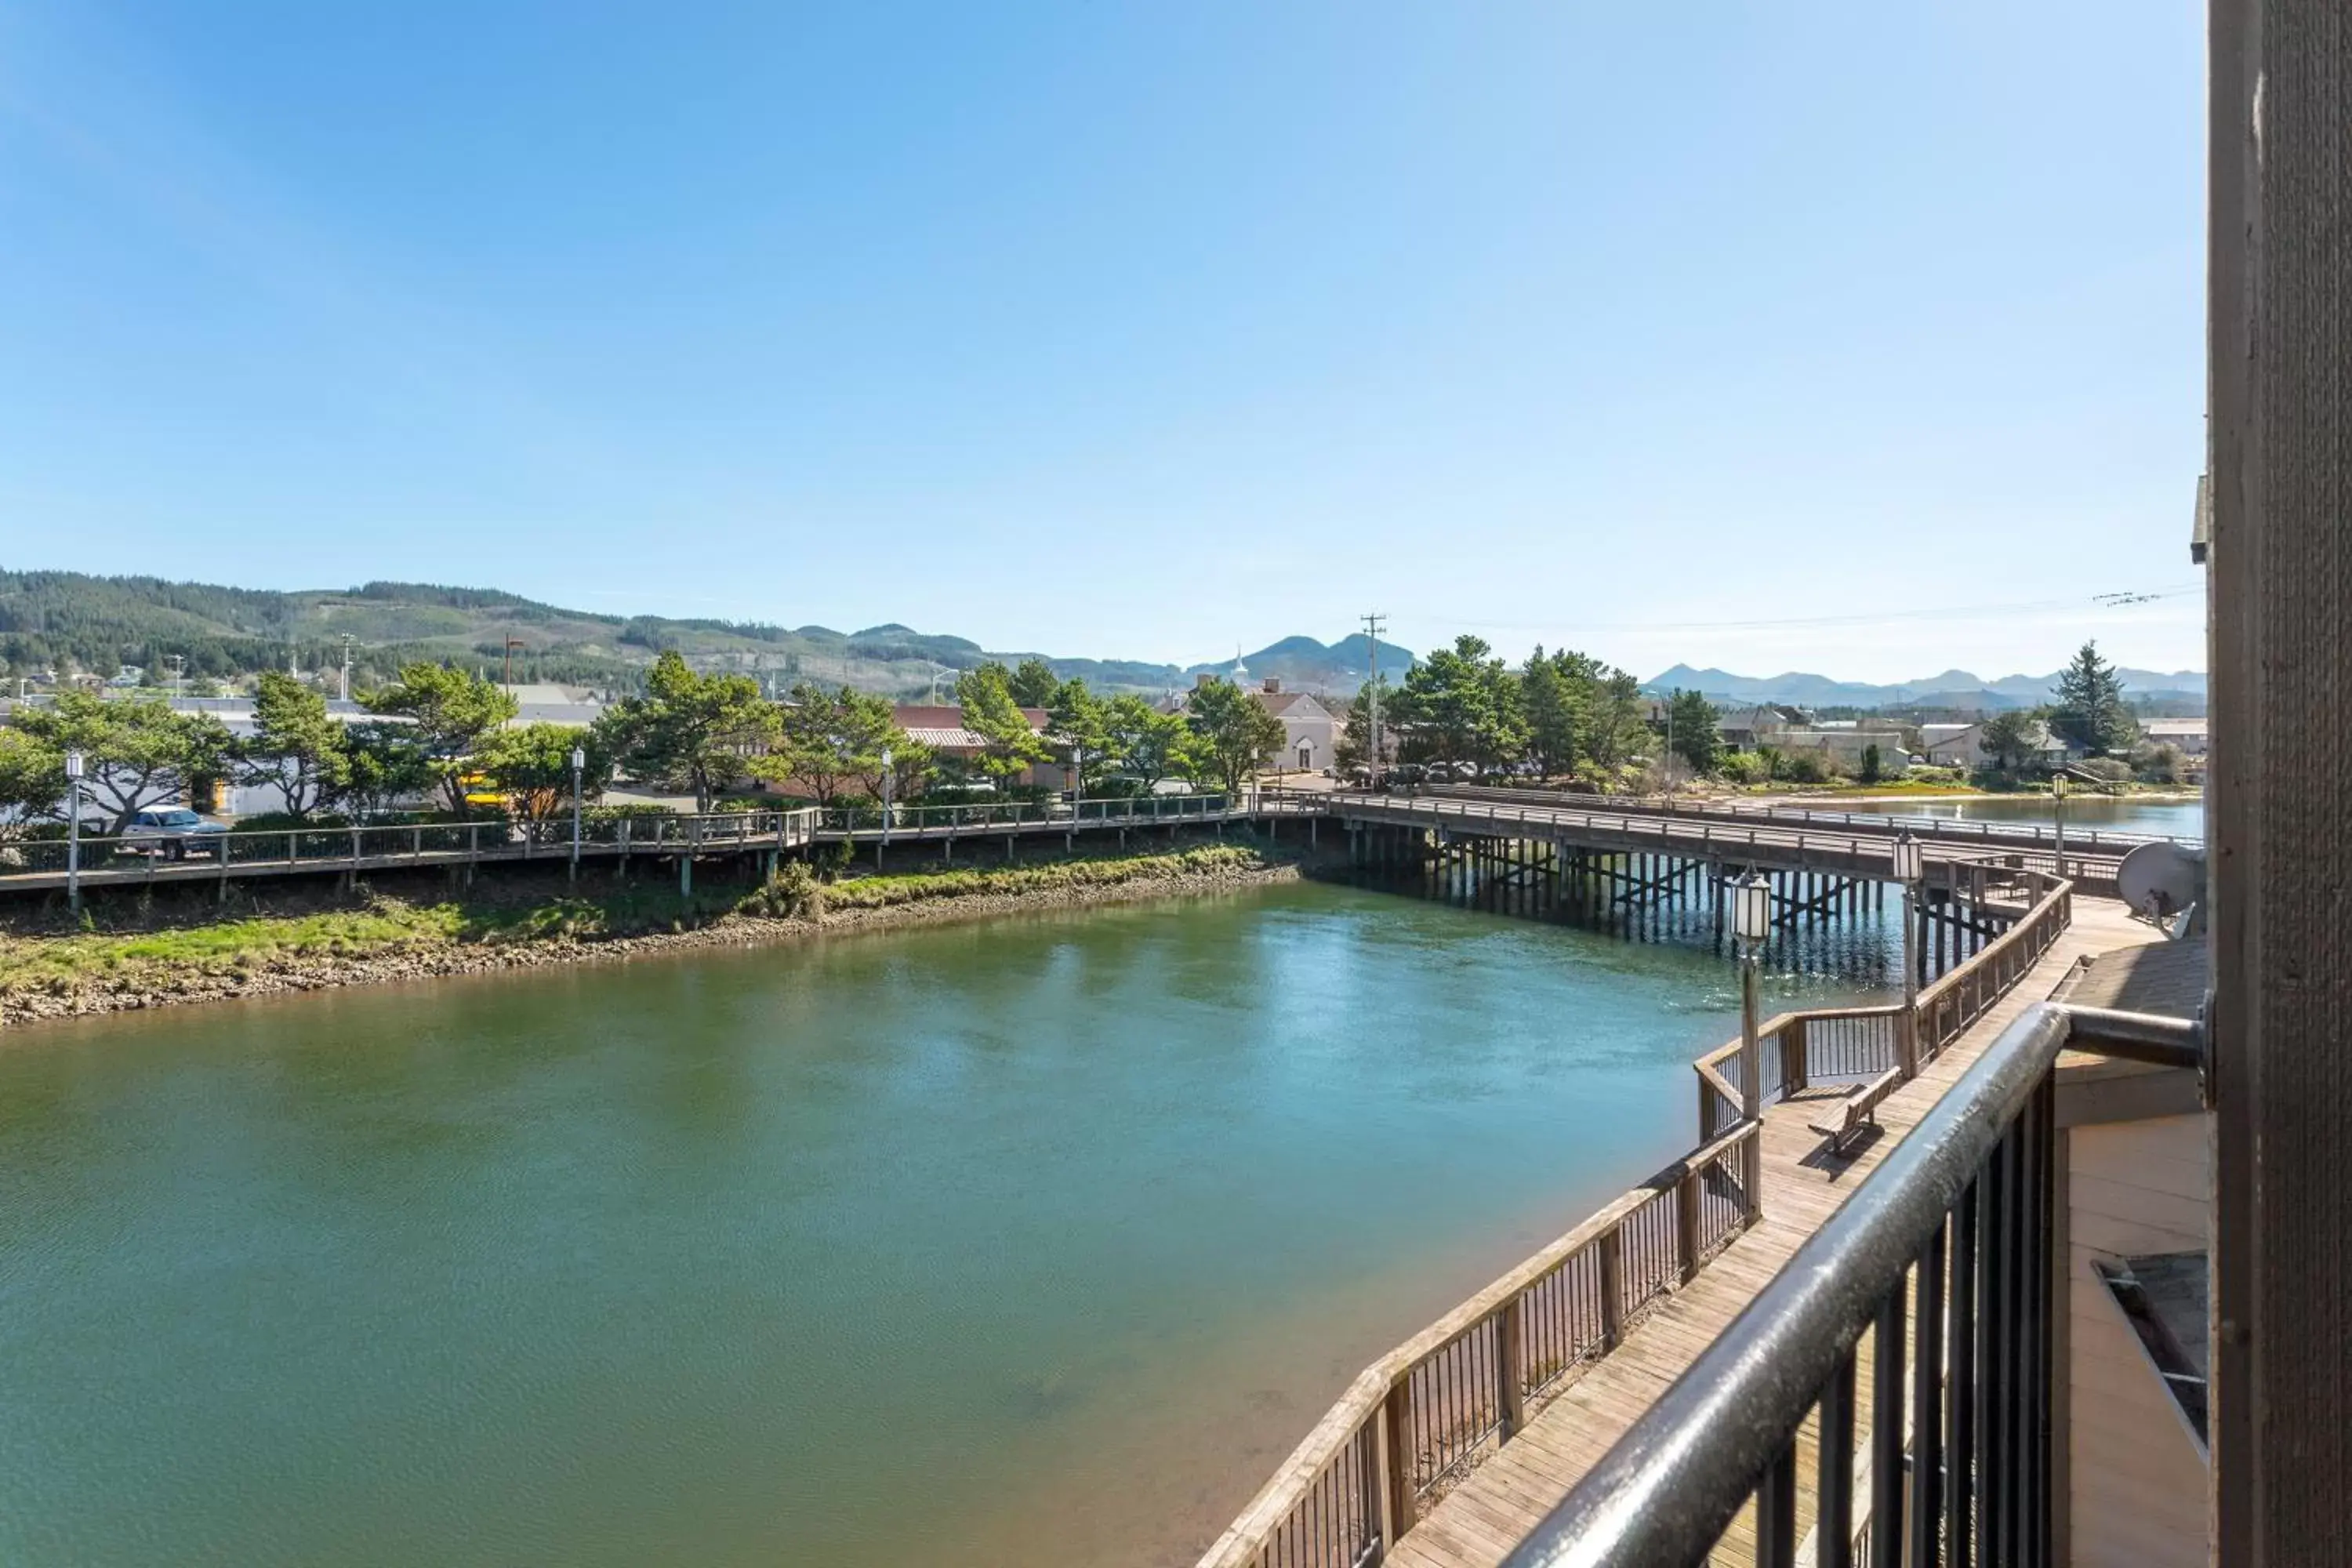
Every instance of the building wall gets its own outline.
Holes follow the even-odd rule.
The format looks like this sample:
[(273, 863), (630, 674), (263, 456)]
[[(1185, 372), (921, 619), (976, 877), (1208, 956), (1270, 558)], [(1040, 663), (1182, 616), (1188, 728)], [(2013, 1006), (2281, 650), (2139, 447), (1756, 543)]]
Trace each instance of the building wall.
[(2201, 1568), (2208, 1563), (2208, 1463), (2189, 1425), (2167, 1390), (2119, 1306), (2093, 1267), (2095, 1261), (2206, 1248), (2211, 1187), (2206, 1118), (2179, 1116), (2075, 1128), (2065, 1132), (2068, 1259), (2068, 1561), (2083, 1568)]

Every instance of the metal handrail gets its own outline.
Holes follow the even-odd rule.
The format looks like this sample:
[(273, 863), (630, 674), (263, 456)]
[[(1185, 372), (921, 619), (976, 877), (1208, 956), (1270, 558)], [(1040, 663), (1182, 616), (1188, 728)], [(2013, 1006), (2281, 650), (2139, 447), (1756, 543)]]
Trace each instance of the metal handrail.
[[(1703, 1562), (1759, 1483), (1786, 1465), (1798, 1432), (1872, 1323), (1887, 1324), (1886, 1304), (1915, 1263), (1933, 1254), (1940, 1292), (1944, 1224), (2048, 1080), (2059, 1052), (2073, 1045), (2178, 1067), (2201, 1055), (2202, 1033), (2194, 1024), (2138, 1015), (2114, 1016), (2043, 1002), (2010, 1025), (1765, 1287), (1506, 1560), (1506, 1568), (1650, 1568)], [(2028, 1213), (2017, 1235), (2047, 1248), (2049, 1229)], [(1931, 1321), (1918, 1330), (1917, 1343), (1941, 1344)], [(1873, 1484), (1903, 1487), (1900, 1464)], [(2011, 1394), (2030, 1398), (2037, 1392), (2029, 1376)], [(2028, 1279), (2047, 1261), (2021, 1258)], [(2027, 1155), (2025, 1185), (2038, 1175)]]

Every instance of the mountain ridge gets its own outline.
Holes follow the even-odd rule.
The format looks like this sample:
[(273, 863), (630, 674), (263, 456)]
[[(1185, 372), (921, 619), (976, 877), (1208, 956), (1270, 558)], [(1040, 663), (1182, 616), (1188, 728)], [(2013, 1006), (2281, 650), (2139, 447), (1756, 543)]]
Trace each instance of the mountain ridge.
[[(1991, 681), (1957, 668), (1916, 680), (1883, 685), (1837, 680), (1811, 672), (1790, 671), (1769, 677), (1748, 677), (1717, 668), (1697, 668), (1679, 663), (1643, 684), (1645, 690), (1698, 689), (1717, 702), (1775, 702), (1811, 708), (1843, 707), (1878, 708), (1892, 706), (1975, 708), (1987, 710), (2035, 706), (2053, 700), (2058, 672), (2047, 676), (2009, 675)], [(2162, 672), (2124, 667), (2116, 669), (2126, 697), (2153, 702), (2201, 704), (2207, 696), (2207, 674), (2198, 671)]]

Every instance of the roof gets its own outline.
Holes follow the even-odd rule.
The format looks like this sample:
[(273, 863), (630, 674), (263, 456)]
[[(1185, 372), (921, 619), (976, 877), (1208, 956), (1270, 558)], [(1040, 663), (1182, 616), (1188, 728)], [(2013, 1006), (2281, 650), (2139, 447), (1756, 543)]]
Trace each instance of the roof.
[(1310, 692), (1299, 691), (1271, 693), (1261, 690), (1251, 693), (1269, 713), (1277, 717), (1284, 717), (1302, 703), (1310, 704), (1328, 718), (1333, 716)]
[[(897, 704), (893, 710), (893, 721), (901, 728), (912, 733), (921, 729), (931, 728), (961, 730), (964, 712), (959, 704)], [(1042, 708), (1024, 707), (1020, 710), (1033, 730), (1042, 733), (1048, 724), (1048, 711)]]
[(2200, 718), (2144, 720), (2140, 728), (2148, 735), (2203, 735), (2209, 731), (2209, 719)]
[(984, 750), (989, 743), (984, 737), (972, 731), (957, 726), (911, 725), (902, 723), (901, 727), (910, 740), (931, 748), (942, 750)]

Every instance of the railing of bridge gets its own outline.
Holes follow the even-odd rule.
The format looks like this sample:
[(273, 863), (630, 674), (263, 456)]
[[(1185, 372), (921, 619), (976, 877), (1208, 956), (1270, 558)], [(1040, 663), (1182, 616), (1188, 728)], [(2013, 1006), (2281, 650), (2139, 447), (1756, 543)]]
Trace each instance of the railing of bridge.
[(1227, 818), (1236, 815), (1290, 815), (1301, 808), (1289, 796), (1270, 790), (1257, 795), (1231, 796), (1222, 794), (1178, 795), (1076, 800), (975, 802), (946, 805), (895, 805), (887, 809), (876, 803), (822, 808), (819, 836), (879, 835), (887, 825), (892, 836), (957, 835), (1005, 829), (1065, 828), (1172, 825)]
[[(2040, 871), (2021, 871), (2031, 903), (2011, 928), (1917, 994), (1914, 1013), (1921, 1062), (1927, 1061), (1968, 1030), (2035, 964), (2072, 921), (2073, 884)], [(1904, 1008), (1895, 1006), (1795, 1011), (1776, 1016), (1759, 1026), (1760, 1100), (1768, 1104), (1820, 1083), (1874, 1078), (1891, 1070), (1900, 1058)], [(1698, 1082), (1698, 1134), (1704, 1140), (1738, 1121), (1743, 1111), (1742, 1041), (1735, 1039), (1703, 1056), (1694, 1065)]]
[[(1700, 1148), (1620, 1199), (1364, 1372), (1202, 1559), (1198, 1568), (1359, 1568), (1374, 1562), (1461, 1477), (1524, 1428), (1528, 1418), (1580, 1371), (1614, 1348), (1636, 1314), (1689, 1280), (1762, 1211), (1761, 1121), (1743, 1119), (1740, 1041), (1698, 1058)], [(2009, 930), (1917, 995), (1915, 1014), (1923, 1061), (1944, 1048), (2024, 976), (2072, 921), (2072, 883), (2029, 870), (2030, 906)], [(1905, 1009), (1897, 1005), (1792, 1012), (1770, 1019), (1759, 1031), (1759, 1082), (1766, 1102), (1819, 1081), (1879, 1077), (1897, 1063)]]
[[(1991, 847), (2048, 848), (2054, 844), (2054, 830), (2040, 825), (1925, 816), (1898, 812), (1857, 812), (1659, 795), (1600, 796), (1546, 790), (1467, 784), (1427, 785), (1427, 797), (1506, 800), (1520, 804), (1556, 804), (1565, 808), (1682, 816), (1700, 820), (1758, 820), (1885, 835), (1908, 831), (1918, 837)], [(2119, 855), (2146, 843), (2166, 841), (2195, 846), (2203, 842), (2198, 837), (2069, 827), (2064, 836), (2069, 854)]]
[[(206, 869), (231, 876), (238, 870), (433, 865), (491, 858), (556, 858), (568, 857), (574, 837), (572, 818), (566, 814), (530, 822), (507, 819), (252, 829), (176, 837), (152, 832), (16, 839), (0, 848), (0, 887), (11, 877), (54, 877), (65, 874), (71, 859), (83, 873), (103, 873), (186, 874)], [(663, 812), (583, 814), (578, 836), (583, 850), (602, 856), (617, 852), (659, 855), (796, 847), (813, 841), (818, 815), (810, 808), (679, 815)]]
[(1364, 1371), (1201, 1562), (1201, 1568), (1357, 1568), (1374, 1561), (1475, 1465), (1522, 1432), (1531, 1415), (1619, 1343), (1631, 1323), (1699, 1272), (1755, 1217), (1752, 1147), (1761, 1128), (1751, 1122), (1706, 1145), (1625, 1194)]
[[(2049, 1564), (2063, 1483), (2054, 1390), (2063, 1385), (2062, 1194), (2053, 1066), (2063, 1048), (2086, 1049), (2168, 1068), (2203, 1070), (2204, 1032), (2189, 1021), (2038, 1003), (2009, 1026), (1734, 1321), (1646, 1410), (1507, 1558), (1504, 1568), (1675, 1568), (1720, 1560), (1727, 1527), (1752, 1499), (1752, 1549), (1738, 1555), (1767, 1568), (1806, 1563)], [(1818, 1489), (1812, 1540), (1799, 1542), (1797, 1484), (1807, 1459)], [(1873, 1366), (1867, 1425), (1857, 1398), (1864, 1334)]]
[[(74, 845), (63, 837), (21, 837), (0, 846), (0, 889), (12, 878), (52, 879), (65, 875), (70, 860), (99, 882), (119, 882), (126, 870), (180, 880), (205, 867), (219, 872), (394, 868), (495, 859), (569, 858), (576, 831), (570, 812), (560, 811), (537, 820), (497, 816), (467, 821), (238, 829), (177, 837), (155, 833), (83, 834)], [(576, 832), (581, 852), (593, 857), (673, 856), (797, 848), (814, 842), (886, 837), (883, 807), (862, 805), (689, 813), (593, 808), (583, 813)], [(889, 809), (887, 836), (920, 839), (1012, 831), (1165, 826), (1320, 813), (1321, 796), (1268, 792), (1238, 796), (1216, 794), (1071, 801), (976, 803), (940, 806), (900, 805)]]

